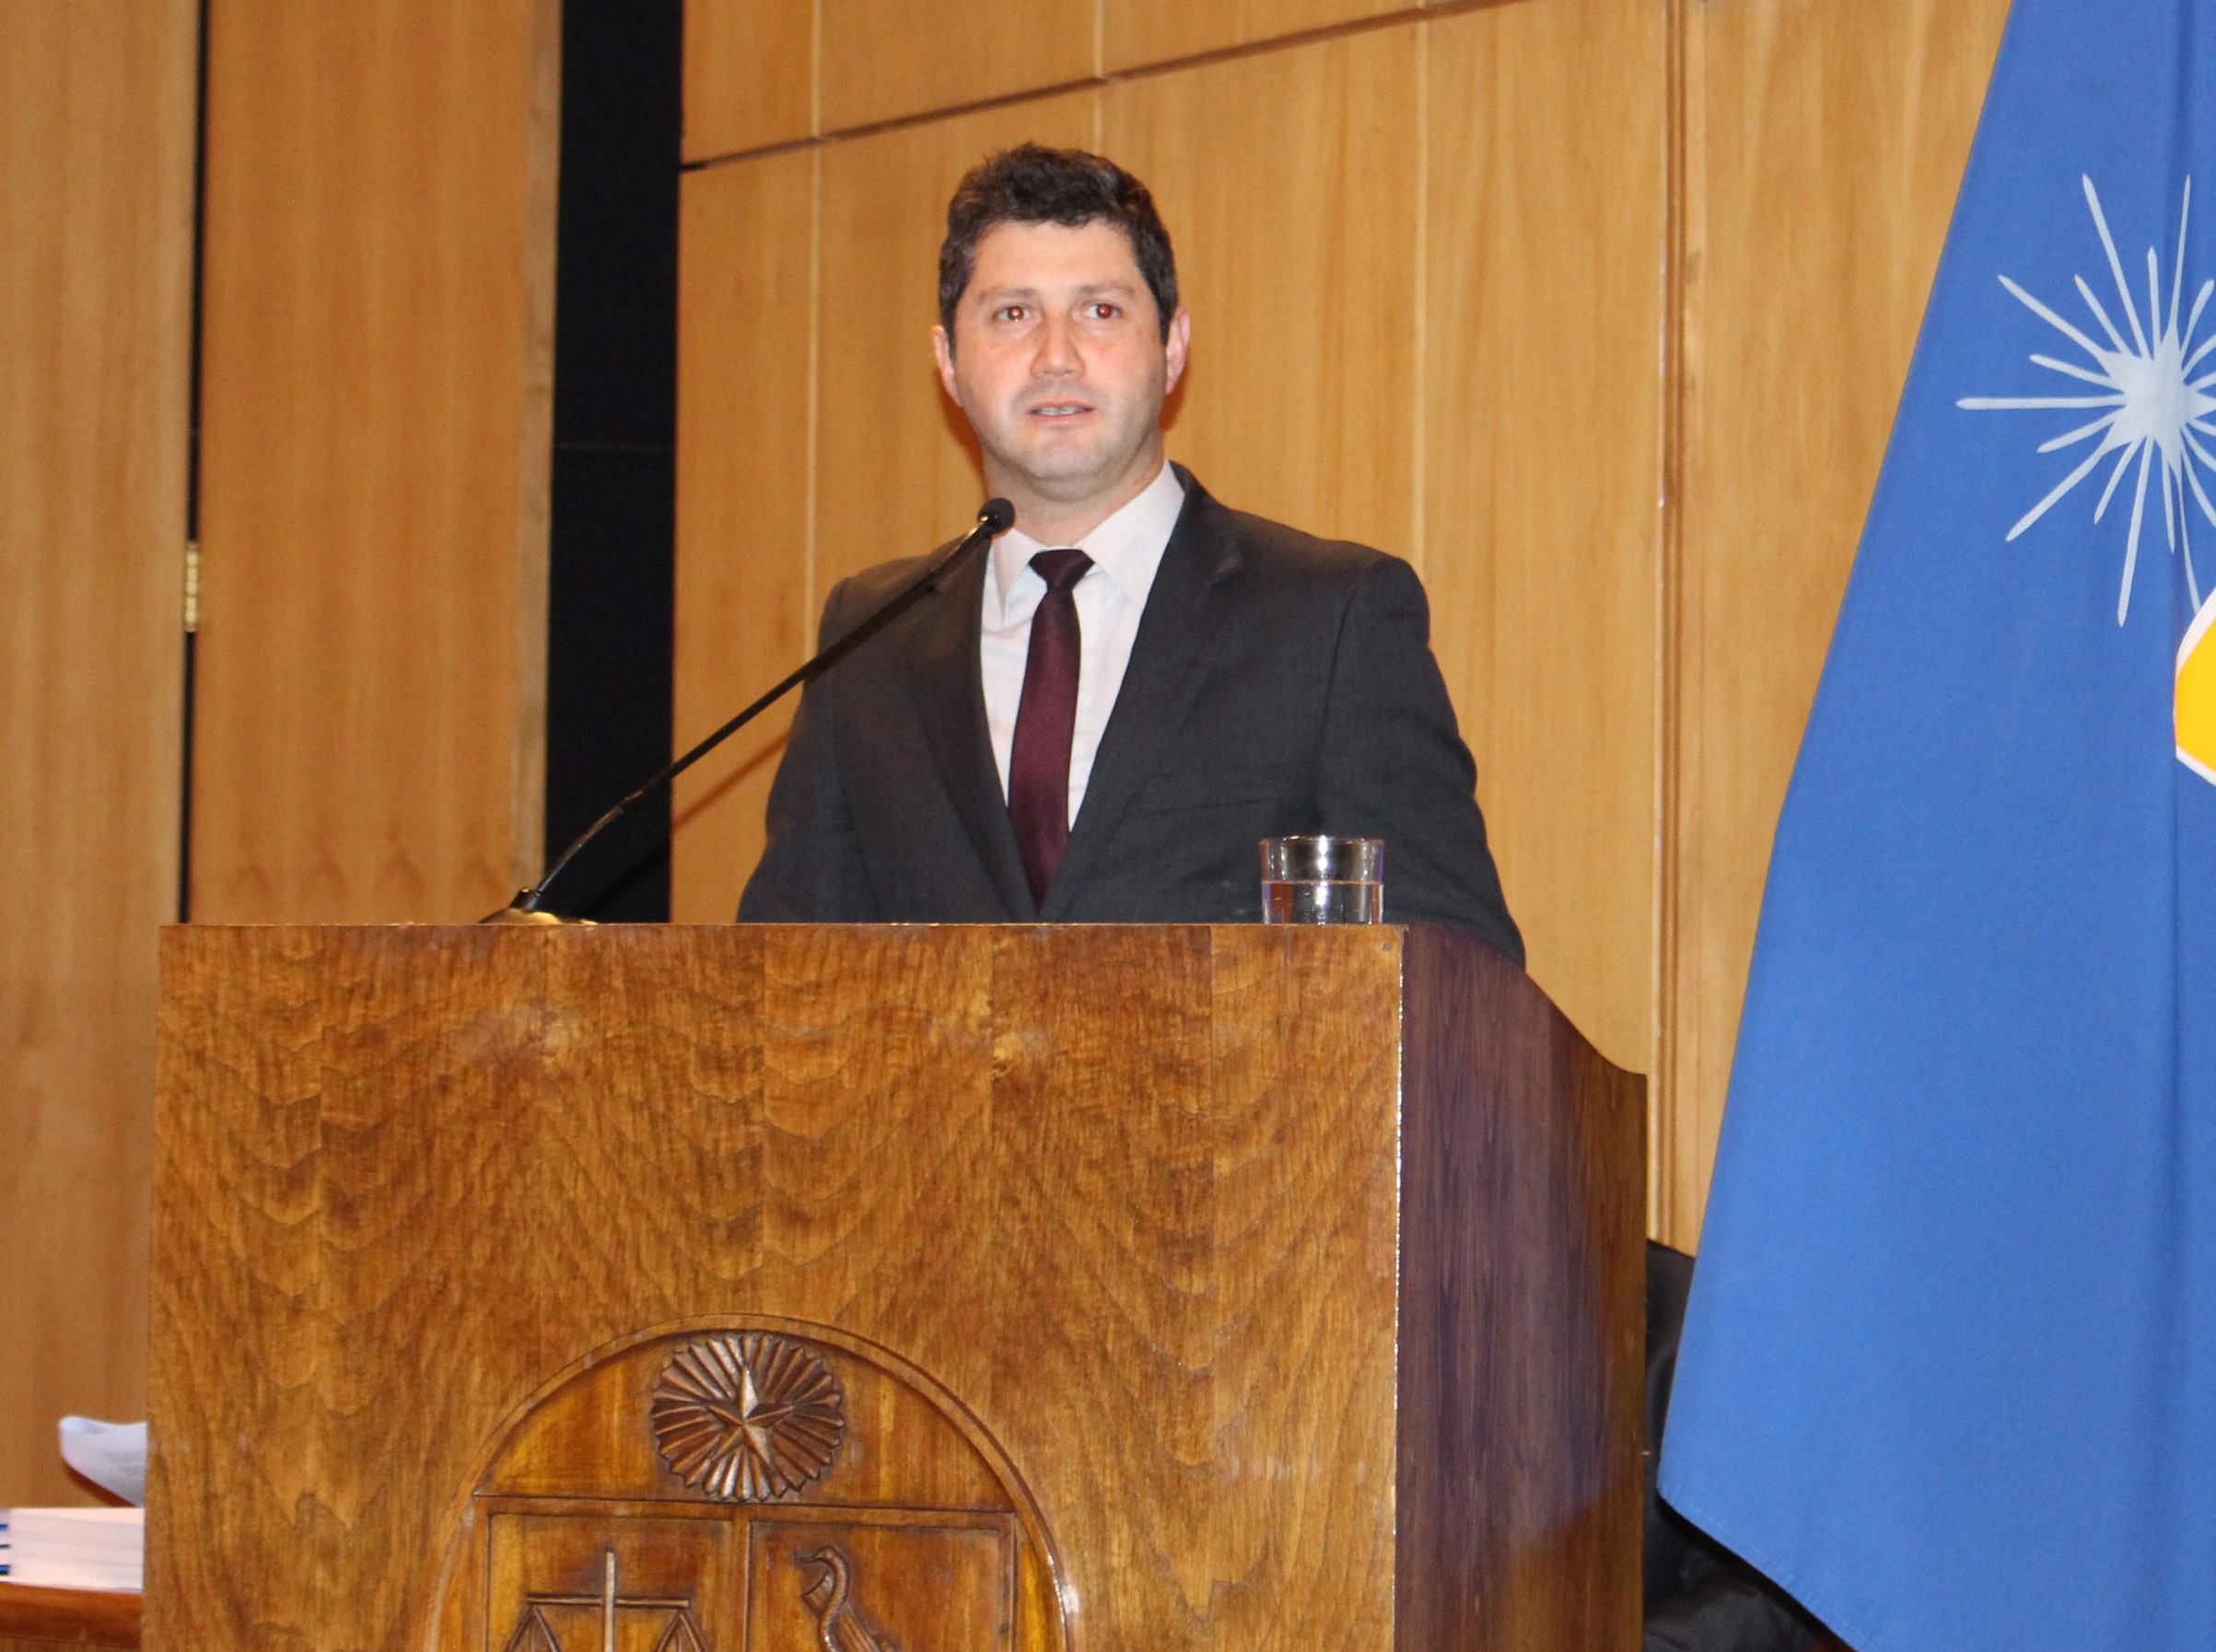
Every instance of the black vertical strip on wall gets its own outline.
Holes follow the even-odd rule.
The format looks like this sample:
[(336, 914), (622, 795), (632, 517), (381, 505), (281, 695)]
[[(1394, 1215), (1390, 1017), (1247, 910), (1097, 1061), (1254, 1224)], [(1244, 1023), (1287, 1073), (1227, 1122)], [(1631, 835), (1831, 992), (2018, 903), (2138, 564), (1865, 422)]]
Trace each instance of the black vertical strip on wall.
[[(195, 74), (192, 204), (192, 234), (189, 328), (186, 489), (184, 518), (185, 546), (178, 547), (181, 572), (189, 549), (198, 541), (202, 406), (203, 321), (209, 56), (209, 0), (202, 0), (198, 8)], [(181, 663), (177, 860), (176, 923), (192, 922), (192, 834), (195, 699), (197, 669), (196, 635), (188, 628), (182, 639)]]
[[(567, 0), (563, 8), (550, 563), (545, 839), (549, 858), (671, 754), (674, 555), (677, 194), (680, 166), (682, 0)], [(666, 795), (642, 806), (584, 853), (548, 894), (552, 910), (604, 921), (666, 921), (670, 908), (670, 811)]]

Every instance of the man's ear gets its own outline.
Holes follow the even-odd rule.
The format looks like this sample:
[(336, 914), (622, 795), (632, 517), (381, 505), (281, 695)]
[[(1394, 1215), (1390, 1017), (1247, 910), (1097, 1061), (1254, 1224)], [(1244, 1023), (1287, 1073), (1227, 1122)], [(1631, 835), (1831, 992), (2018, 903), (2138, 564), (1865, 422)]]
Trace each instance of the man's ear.
[(1165, 342), (1166, 370), (1164, 394), (1173, 391), (1181, 378), (1186, 364), (1190, 336), (1190, 317), (1188, 311), (1182, 304), (1172, 319)]
[(932, 330), (933, 352), (940, 381), (946, 394), (959, 405), (960, 400), (955, 378), (952, 340), (943, 325), (935, 325)]

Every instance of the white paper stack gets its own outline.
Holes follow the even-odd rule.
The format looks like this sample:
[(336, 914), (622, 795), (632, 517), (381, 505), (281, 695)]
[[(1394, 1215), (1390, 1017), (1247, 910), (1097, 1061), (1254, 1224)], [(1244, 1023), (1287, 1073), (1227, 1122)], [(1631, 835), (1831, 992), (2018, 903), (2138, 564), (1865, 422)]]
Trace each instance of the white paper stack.
[(137, 1508), (91, 1507), (51, 1507), (0, 1510), (0, 1566), (7, 1582), (76, 1588), (138, 1590), (144, 1586), (144, 1510)]
[(131, 1504), (144, 1506), (148, 1453), (148, 1438), (146, 1423), (118, 1424), (70, 1414), (60, 1419), (57, 1439), (63, 1460), (73, 1471)]

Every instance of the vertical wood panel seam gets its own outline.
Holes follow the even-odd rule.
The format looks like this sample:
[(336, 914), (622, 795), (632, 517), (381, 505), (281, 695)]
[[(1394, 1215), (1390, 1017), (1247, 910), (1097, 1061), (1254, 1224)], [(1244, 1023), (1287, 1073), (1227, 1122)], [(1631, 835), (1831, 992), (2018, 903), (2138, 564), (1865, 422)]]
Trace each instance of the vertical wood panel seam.
[(1655, 597), (1654, 816), (1656, 833), (1654, 873), (1652, 1073), (1649, 1087), (1649, 1233), (1674, 1244), (1685, 1237), (1679, 1230), (1678, 1158), (1693, 1145), (1677, 1126), (1677, 1109), (1685, 1091), (1676, 1068), (1681, 994), (1678, 966), (1682, 833), (1677, 807), (1682, 795), (1684, 532), (1687, 399), (1686, 350), (1689, 321), (1686, 262), (1690, 253), (1687, 207), (1689, 96), (1687, 54), (1690, 27), (1685, 0), (1665, 0), (1664, 238), (1660, 539)]
[(201, 453), (192, 434), (200, 429), (203, 397), (204, 297), (206, 283), (204, 239), (207, 218), (207, 87), (210, 59), (213, 0), (195, 0), (194, 55), (191, 106), (193, 132), (192, 148), (190, 263), (185, 299), (188, 359), (183, 425), (178, 436), (185, 449), (183, 548), (191, 590), (180, 674), (175, 839), (176, 923), (192, 922), (192, 878), (193, 704), (201, 600), (200, 494)]
[(1429, 18), (1419, 17), (1415, 27), (1416, 81), (1414, 281), (1412, 309), (1413, 351), (1411, 444), (1414, 460), (1411, 470), (1410, 560), (1420, 575), (1426, 569), (1427, 534), (1427, 482), (1429, 460), (1427, 411), (1428, 390), (1428, 307), (1430, 281), (1429, 235), (1429, 109), (1430, 105)]
[(517, 633), (509, 883), (522, 885), (534, 880), (544, 862), (548, 639), (550, 588), (554, 345), (561, 93), (561, 8), (558, 0), (532, 0), (533, 62), (528, 94), (522, 294), (521, 401), (517, 467), (518, 509), (514, 549), (517, 583), (512, 609)]
[(799, 635), (808, 640), (814, 636), (813, 621), (821, 607), (817, 588), (819, 561), (817, 540), (822, 363), (821, 353), (821, 308), (822, 227), (822, 153), (820, 148), (811, 156), (810, 193), (810, 253), (806, 428), (804, 448), (805, 494), (803, 507), (803, 574)]

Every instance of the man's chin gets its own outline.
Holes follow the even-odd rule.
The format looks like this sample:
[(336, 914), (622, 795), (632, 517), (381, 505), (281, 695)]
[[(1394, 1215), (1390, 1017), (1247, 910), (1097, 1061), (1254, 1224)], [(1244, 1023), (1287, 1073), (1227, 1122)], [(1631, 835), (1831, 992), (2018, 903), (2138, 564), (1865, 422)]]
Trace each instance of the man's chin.
[(1102, 465), (1096, 455), (1052, 452), (1045, 454), (1030, 453), (1022, 456), (1022, 462), (1006, 466), (1040, 497), (1060, 503), (1079, 503), (1112, 483), (1116, 467)]
[(1027, 448), (1014, 458), (1019, 461), (1008, 467), (1032, 481), (1033, 485), (1053, 496), (1082, 497), (1098, 489), (1114, 488), (1141, 465), (1141, 453), (1135, 450), (1108, 451), (1100, 444), (1073, 444)]

